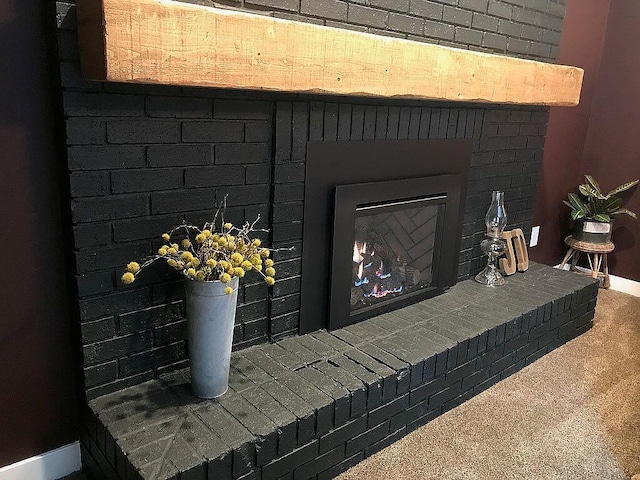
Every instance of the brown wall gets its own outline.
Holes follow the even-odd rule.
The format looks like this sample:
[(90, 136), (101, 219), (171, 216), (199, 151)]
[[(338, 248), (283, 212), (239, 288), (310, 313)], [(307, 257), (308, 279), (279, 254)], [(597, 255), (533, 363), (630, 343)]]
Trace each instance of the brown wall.
[[(537, 194), (533, 225), (541, 225), (539, 246), (530, 249), (530, 255), (533, 260), (549, 264), (559, 263), (566, 248), (561, 240), (569, 233), (569, 209), (561, 204), (568, 192), (575, 191), (584, 174), (592, 174), (605, 190), (640, 177), (640, 90), (637, 85), (640, 74), (640, 3), (636, 0), (569, 0), (558, 60), (559, 63), (576, 65), (585, 69), (585, 79), (580, 105), (575, 108), (551, 108), (543, 161), (543, 169)], [(613, 240), (617, 248), (610, 257), (610, 270), (613, 274), (634, 280), (640, 280), (640, 223), (624, 215), (615, 218)], [(640, 214), (640, 193), (634, 193), (627, 206)]]
[(570, 191), (574, 191), (581, 178), (582, 155), (590, 119), (593, 99), (596, 91), (602, 51), (607, 25), (607, 18), (611, 0), (568, 0), (565, 18), (557, 63), (578, 66), (585, 70), (584, 82), (579, 106), (572, 108), (551, 107), (544, 150), (542, 170), (538, 186), (533, 225), (541, 225), (539, 245), (530, 249), (530, 257), (536, 261), (553, 265), (560, 263), (565, 249), (563, 241), (569, 230), (569, 209), (563, 205), (562, 201)]
[[(591, 110), (591, 115), (582, 158), (582, 173), (591, 174), (598, 180), (602, 188), (607, 190), (627, 181), (640, 178), (640, 2), (636, 0), (613, 0), (611, 5), (599, 76)], [(613, 239), (616, 249), (610, 257), (610, 268), (615, 275), (640, 281), (640, 222), (623, 215), (615, 217)], [(640, 192), (636, 192), (627, 204), (628, 208), (640, 214)]]
[(0, 273), (0, 467), (50, 450), (77, 440), (69, 329), (69, 322), (64, 285), (64, 266), (61, 256), (62, 244), (56, 183), (56, 161), (53, 147), (52, 116), (49, 105), (49, 85), (42, 2), (35, 0), (1, 0), (0, 5), (0, 42), (2, 49), (0, 64), (0, 140), (2, 164), (0, 179), (0, 206), (2, 258)]

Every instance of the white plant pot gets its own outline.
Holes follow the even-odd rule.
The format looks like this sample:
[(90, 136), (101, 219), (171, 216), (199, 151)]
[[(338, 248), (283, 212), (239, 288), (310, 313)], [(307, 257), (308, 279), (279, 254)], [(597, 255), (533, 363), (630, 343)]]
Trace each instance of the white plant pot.
[[(227, 391), (233, 336), (239, 279), (235, 276), (231, 282), (225, 285), (218, 281), (203, 282), (186, 279), (186, 304), (188, 324), (188, 334), (192, 392), (196, 396), (202, 398), (215, 398), (221, 396)], [(233, 287), (233, 293), (228, 295), (224, 292), (227, 286)]]
[(600, 222), (584, 219), (578, 219), (574, 224), (572, 235), (574, 239), (583, 242), (597, 244), (606, 244), (611, 241), (612, 229), (612, 222)]

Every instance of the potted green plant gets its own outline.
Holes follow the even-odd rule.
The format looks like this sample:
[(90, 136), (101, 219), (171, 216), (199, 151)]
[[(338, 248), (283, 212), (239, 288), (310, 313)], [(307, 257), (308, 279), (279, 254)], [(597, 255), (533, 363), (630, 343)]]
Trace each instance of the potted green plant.
[(609, 191), (606, 195), (602, 193), (599, 185), (591, 175), (585, 175), (586, 182), (578, 186), (579, 194), (569, 192), (568, 199), (563, 202), (571, 208), (571, 218), (575, 221), (572, 235), (575, 240), (591, 243), (607, 243), (611, 240), (612, 224), (612, 216), (620, 214), (626, 214), (632, 217), (637, 218), (635, 213), (623, 207), (624, 201), (619, 194), (630, 189), (638, 184), (638, 180), (625, 183)]
[(156, 254), (144, 259), (142, 263), (130, 262), (121, 279), (124, 284), (132, 284), (144, 268), (157, 261), (162, 261), (185, 276), (186, 305), (192, 392), (202, 398), (215, 398), (225, 393), (227, 389), (239, 280), (249, 273), (259, 274), (270, 287), (275, 281), (274, 263), (270, 256), (272, 250), (265, 248), (254, 234), (268, 230), (256, 228), (259, 215), (254, 222), (238, 227), (224, 220), (225, 199), (222, 206), (218, 208), (212, 221), (205, 223), (202, 228), (184, 223), (161, 236), (166, 243), (160, 247)]

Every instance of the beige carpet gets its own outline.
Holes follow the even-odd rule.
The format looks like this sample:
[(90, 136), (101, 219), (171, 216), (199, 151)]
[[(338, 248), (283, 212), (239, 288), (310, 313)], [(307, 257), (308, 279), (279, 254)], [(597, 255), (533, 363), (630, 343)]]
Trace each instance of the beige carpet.
[(340, 480), (374, 479), (627, 479), (640, 472), (640, 298), (609, 290), (600, 290), (593, 329), (563, 346), (455, 409), (443, 415), (341, 475)]

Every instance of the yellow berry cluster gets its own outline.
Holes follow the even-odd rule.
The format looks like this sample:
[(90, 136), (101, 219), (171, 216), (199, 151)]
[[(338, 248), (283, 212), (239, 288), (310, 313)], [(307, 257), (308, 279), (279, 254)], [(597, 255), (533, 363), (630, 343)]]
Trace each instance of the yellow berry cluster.
[[(134, 282), (137, 275), (143, 268), (157, 260), (162, 259), (170, 266), (192, 280), (199, 281), (219, 281), (224, 284), (228, 284), (235, 277), (243, 278), (246, 273), (253, 270), (261, 274), (268, 285), (275, 284), (275, 274), (274, 263), (270, 256), (270, 250), (262, 246), (259, 238), (250, 238), (250, 234), (255, 232), (254, 226), (257, 221), (252, 224), (247, 223), (239, 228), (228, 222), (223, 224), (220, 232), (215, 232), (214, 222), (205, 224), (202, 229), (189, 225), (181, 225), (170, 232), (162, 234), (162, 239), (167, 243), (162, 245), (155, 254), (141, 265), (133, 261), (127, 265), (127, 271), (121, 277), (122, 282), (128, 284)], [(228, 285), (225, 290), (227, 294), (233, 293), (233, 289)], [(172, 242), (173, 237), (182, 237), (178, 243)]]

